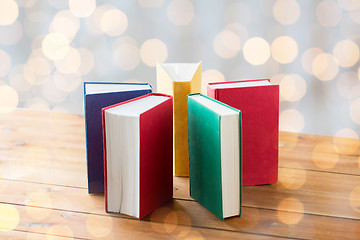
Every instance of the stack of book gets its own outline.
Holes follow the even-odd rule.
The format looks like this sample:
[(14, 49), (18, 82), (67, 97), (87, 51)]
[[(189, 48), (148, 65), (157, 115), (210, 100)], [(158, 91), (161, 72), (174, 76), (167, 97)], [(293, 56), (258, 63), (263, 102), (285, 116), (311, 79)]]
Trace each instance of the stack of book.
[(88, 176), (88, 193), (105, 193), (105, 207), (107, 212), (122, 213), (141, 219), (172, 198), (173, 176), (190, 176), (190, 196), (222, 220), (234, 216), (241, 216), (242, 186), (269, 184), (276, 183), (278, 178), (278, 134), (279, 86), (271, 84), (269, 79), (209, 83), (207, 96), (200, 94), (201, 78), (201, 62), (194, 64), (157, 64), (157, 75), (158, 93), (152, 93), (152, 87), (148, 84), (126, 83), (100, 83), (88, 82), (84, 83), (84, 98)]

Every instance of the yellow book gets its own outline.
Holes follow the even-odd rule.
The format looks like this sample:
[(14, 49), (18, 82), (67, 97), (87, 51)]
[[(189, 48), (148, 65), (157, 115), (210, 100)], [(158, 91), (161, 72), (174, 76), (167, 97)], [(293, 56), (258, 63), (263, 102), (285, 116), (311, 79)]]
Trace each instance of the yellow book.
[(175, 176), (189, 176), (189, 164), (188, 141), (187, 103), (187, 95), (193, 93), (201, 92), (201, 62), (198, 63), (169, 63), (157, 64), (157, 92), (173, 95), (174, 108), (174, 160), (175, 162), (174, 166)]

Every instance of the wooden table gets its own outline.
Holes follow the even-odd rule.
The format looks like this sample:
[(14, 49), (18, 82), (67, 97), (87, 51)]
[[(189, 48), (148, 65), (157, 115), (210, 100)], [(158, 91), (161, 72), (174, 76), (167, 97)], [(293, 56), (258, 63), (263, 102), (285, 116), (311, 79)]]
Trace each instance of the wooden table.
[(280, 133), (279, 152), (279, 183), (273, 185), (245, 187), (243, 193), (243, 218), (235, 217), (222, 221), (217, 218), (198, 203), (188, 196), (188, 178), (174, 177), (174, 199), (158, 209), (141, 221), (125, 215), (104, 213), (104, 194), (88, 195), (87, 187), (84, 129), (84, 120), (82, 116), (71, 114), (55, 113), (16, 109), (8, 114), (0, 114), (0, 229), (9, 229), (0, 231), (0, 239), (124, 239), (175, 239), (219, 239), (230, 238), (253, 239), (295, 238), (308, 239), (360, 239), (360, 151), (358, 139), (350, 139), (282, 132)]

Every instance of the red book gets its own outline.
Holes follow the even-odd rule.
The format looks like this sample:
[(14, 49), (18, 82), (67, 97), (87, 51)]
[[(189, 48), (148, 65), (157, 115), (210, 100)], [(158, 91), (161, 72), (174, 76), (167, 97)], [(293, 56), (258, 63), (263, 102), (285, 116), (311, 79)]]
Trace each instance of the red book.
[(278, 182), (278, 148), (279, 114), (279, 86), (270, 84), (270, 79), (261, 79), (257, 80), (251, 80), (216, 83), (209, 83), (207, 88), (208, 96), (220, 101), (232, 107), (239, 109), (242, 113), (243, 153), (243, 186), (268, 184), (272, 184)]
[(103, 125), (104, 147), (105, 202), (106, 211), (126, 214), (141, 219), (172, 198), (173, 176), (173, 97), (168, 95), (152, 93), (131, 100), (107, 107), (102, 109)]

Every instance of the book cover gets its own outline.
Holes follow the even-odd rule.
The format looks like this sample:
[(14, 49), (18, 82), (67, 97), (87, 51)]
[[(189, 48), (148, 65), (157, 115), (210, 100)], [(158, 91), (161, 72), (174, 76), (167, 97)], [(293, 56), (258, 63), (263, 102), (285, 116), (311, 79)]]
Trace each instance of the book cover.
[(189, 133), (190, 191), (190, 195), (207, 209), (223, 220), (228, 217), (239, 215), (241, 216), (242, 192), (241, 133), (241, 112), (215, 100), (199, 94), (193, 94), (188, 96), (188, 129)]
[(106, 211), (127, 214), (141, 219), (172, 198), (173, 182), (173, 107), (172, 96), (161, 94), (152, 93), (114, 105), (102, 109), (103, 115), (104, 149), (105, 193), (105, 201)]
[(208, 86), (208, 96), (218, 100), (241, 111), (242, 112), (243, 130), (243, 186), (253, 185), (272, 184), (278, 182), (278, 153), (279, 109), (279, 86), (270, 84), (270, 79), (260, 79), (256, 80), (237, 81), (217, 83), (210, 83)]
[(175, 164), (174, 170), (175, 176), (189, 176), (188, 146), (187, 103), (186, 96), (191, 93), (200, 92), (201, 88), (201, 62), (193, 64), (189, 63), (171, 63), (157, 64), (156, 72), (157, 76), (157, 91), (166, 94), (172, 95), (174, 100), (174, 166)]
[(104, 192), (104, 186), (103, 145), (102, 126), (101, 109), (104, 107), (149, 93), (151, 92), (151, 85), (144, 83), (116, 83), (94, 82), (84, 82), (84, 107), (85, 123), (86, 145), (87, 166), (88, 186), (88, 193), (100, 193)]

